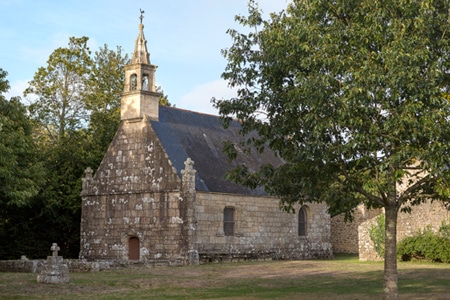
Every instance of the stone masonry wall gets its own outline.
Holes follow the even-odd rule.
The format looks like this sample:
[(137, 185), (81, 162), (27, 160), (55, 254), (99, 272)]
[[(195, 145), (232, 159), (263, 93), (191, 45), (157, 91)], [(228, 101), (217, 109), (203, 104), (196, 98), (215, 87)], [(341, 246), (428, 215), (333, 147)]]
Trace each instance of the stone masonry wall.
[[(330, 218), (325, 205), (319, 204), (311, 204), (305, 205), (307, 212), (307, 237), (298, 236), (298, 213), (292, 214), (284, 212), (279, 209), (279, 199), (270, 197), (256, 197), (214, 193), (205, 193), (197, 192), (196, 206), (197, 216), (197, 230), (198, 252), (202, 261), (254, 259), (298, 259), (329, 258), (333, 255), (330, 240)], [(230, 206), (235, 207), (235, 236), (225, 236), (223, 229), (223, 209)]]
[(423, 230), (429, 226), (434, 232), (437, 232), (441, 226), (443, 222), (450, 223), (450, 211), (440, 202), (433, 202), (429, 201), (424, 203), (419, 206), (412, 207), (412, 214), (399, 212), (398, 220), (397, 237), (399, 241), (409, 236), (415, 235), (419, 230)]
[[(442, 203), (429, 201), (417, 206), (413, 206), (411, 213), (406, 213), (400, 212), (398, 216), (397, 231), (397, 240), (398, 242), (407, 237), (412, 236), (425, 229), (429, 228), (436, 233), (444, 222), (449, 223), (450, 221), (450, 213)], [(376, 216), (359, 225), (359, 256), (360, 260), (376, 260), (381, 259), (376, 253), (374, 249), (368, 233), (370, 227), (376, 223)]]
[(355, 209), (354, 214), (354, 220), (345, 222), (343, 214), (337, 215), (331, 218), (331, 241), (333, 248), (334, 253), (350, 253), (357, 254), (359, 251), (359, 238), (358, 227), (360, 224), (377, 215), (382, 211), (373, 209), (371, 210), (366, 209), (362, 204)]
[(129, 238), (139, 238), (139, 261), (170, 261), (170, 264), (182, 264), (185, 259), (185, 254), (181, 239), (184, 224), (181, 216), (186, 215), (182, 210), (187, 206), (180, 206), (180, 202), (188, 199), (182, 199), (180, 190), (181, 182), (176, 171), (171, 164), (162, 146), (151, 128), (151, 124), (145, 119), (139, 122), (128, 122), (122, 121), (121, 125), (103, 160), (94, 176), (88, 170), (83, 180), (80, 258), (91, 260), (102, 260), (106, 259), (123, 260), (128, 259), (129, 251)]
[(83, 202), (86, 213), (82, 221), (84, 229), (81, 233), (81, 251), (80, 258), (95, 259), (104, 259), (127, 260), (129, 249), (128, 241), (130, 237), (137, 237), (140, 242), (140, 260), (144, 261), (153, 260), (182, 260), (179, 238), (181, 234), (182, 221), (180, 215), (178, 204), (180, 200), (179, 193), (146, 193), (140, 194), (105, 196), (98, 197), (94, 204), (86, 204), (87, 200)]
[[(145, 266), (146, 267), (169, 266), (169, 262), (160, 261), (148, 262), (132, 262), (121, 260), (112, 260), (90, 261), (79, 259), (64, 259), (64, 263), (68, 266), (70, 273), (75, 272), (81, 273), (89, 272), (93, 273), (108, 270), (139, 267)], [(31, 260), (0, 260), (0, 272), (34, 273), (39, 273), (45, 269), (47, 264), (47, 259), (35, 259)]]
[(83, 181), (83, 187), (82, 196), (112, 194), (120, 193), (124, 194), (154, 191), (152, 192), (179, 190), (181, 180), (154, 132), (149, 121), (145, 118), (139, 122), (132, 122), (122, 121), (118, 130), (98, 169), (93, 178), (85, 178)]
[[(297, 259), (328, 258), (333, 255), (330, 240), (330, 219), (325, 205), (311, 204), (304, 206), (307, 213), (307, 237), (298, 236), (298, 214), (289, 214), (279, 210), (279, 199), (268, 197), (259, 197), (200, 192), (195, 190), (195, 163), (192, 170), (192, 161), (187, 160), (181, 181), (147, 120), (139, 122), (129, 122), (123, 121), (117, 133), (96, 173), (92, 177), (92, 170), (87, 170), (83, 180), (82, 199), (81, 242), (80, 258), (92, 261), (125, 261), (131, 258), (131, 239), (139, 241), (139, 263), (165, 263), (174, 265), (198, 263), (199, 259), (205, 261), (229, 259)], [(223, 211), (226, 206), (233, 206), (235, 210), (235, 236), (225, 236), (223, 230)]]
[(369, 219), (362, 223), (358, 226), (359, 240), (358, 239), (359, 259), (362, 261), (378, 261), (384, 259), (378, 255), (375, 250), (373, 243), (370, 238), (369, 234), (369, 230), (372, 226), (376, 226), (377, 220), (377, 216), (375, 216)]

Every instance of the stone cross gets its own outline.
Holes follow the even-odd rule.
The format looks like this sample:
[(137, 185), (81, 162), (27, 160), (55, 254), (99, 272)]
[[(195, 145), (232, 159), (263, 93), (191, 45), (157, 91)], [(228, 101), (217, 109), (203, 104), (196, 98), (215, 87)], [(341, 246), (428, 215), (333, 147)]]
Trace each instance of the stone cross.
[(188, 157), (184, 163), (185, 165), (185, 169), (181, 170), (182, 178), (182, 182), (183, 190), (184, 190), (191, 193), (195, 192), (195, 176), (196, 170), (193, 168), (194, 162), (191, 158)]
[(194, 162), (191, 158), (188, 157), (184, 163), (185, 165), (185, 170), (188, 171), (192, 172), (193, 168)]
[(53, 256), (55, 257), (58, 256), (58, 252), (60, 249), (60, 247), (56, 244), (58, 243), (53, 243), (51, 247), (52, 255)]

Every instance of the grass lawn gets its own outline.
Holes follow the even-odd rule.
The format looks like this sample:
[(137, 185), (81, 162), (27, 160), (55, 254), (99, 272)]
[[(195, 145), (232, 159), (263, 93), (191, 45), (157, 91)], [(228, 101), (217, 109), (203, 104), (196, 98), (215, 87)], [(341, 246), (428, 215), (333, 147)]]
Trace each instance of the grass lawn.
[[(0, 299), (315, 299), (380, 299), (382, 290), (383, 262), (359, 262), (356, 256), (338, 255), (335, 260), (301, 261), (276, 261), (212, 264), (184, 267), (152, 267), (132, 268), (94, 273), (70, 273), (70, 283), (57, 285), (39, 284), (36, 281), (37, 274), (23, 273), (0, 273)], [(450, 299), (450, 264), (407, 262), (398, 262), (400, 298), (405, 299)]]

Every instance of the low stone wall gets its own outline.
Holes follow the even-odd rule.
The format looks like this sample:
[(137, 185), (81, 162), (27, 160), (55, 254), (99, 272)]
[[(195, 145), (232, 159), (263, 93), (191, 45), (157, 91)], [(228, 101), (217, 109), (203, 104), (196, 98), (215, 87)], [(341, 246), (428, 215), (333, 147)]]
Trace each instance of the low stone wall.
[[(98, 272), (106, 270), (110, 270), (126, 268), (141, 267), (176, 266), (182, 265), (182, 263), (176, 263), (169, 261), (163, 261), (159, 260), (142, 262), (142, 261), (133, 262), (131, 261), (109, 260), (89, 261), (77, 259), (64, 259), (64, 263), (68, 265), (70, 272)], [(34, 273), (39, 273), (44, 270), (48, 260), (42, 259), (31, 259), (29, 260), (0, 260), (0, 272), (11, 272)]]
[(12, 272), (31, 273), (35, 273), (40, 272), (43, 268), (44, 263), (45, 265), (45, 260), (43, 259), (41, 260), (4, 260), (0, 261), (0, 272)]

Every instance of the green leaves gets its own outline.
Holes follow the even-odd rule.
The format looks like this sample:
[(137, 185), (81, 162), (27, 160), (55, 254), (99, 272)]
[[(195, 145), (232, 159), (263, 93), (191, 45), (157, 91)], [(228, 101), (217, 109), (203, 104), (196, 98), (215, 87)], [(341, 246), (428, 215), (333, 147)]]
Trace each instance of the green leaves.
[(39, 98), (31, 104), (29, 108), (33, 117), (40, 122), (42, 126), (47, 132), (49, 136), (55, 143), (65, 136), (65, 131), (80, 128), (83, 122), (88, 120), (85, 102), (83, 96), (86, 86), (85, 82), (87, 75), (91, 68), (92, 64), (90, 56), (90, 51), (87, 45), (88, 37), (83, 37), (79, 38), (71, 37), (67, 48), (58, 48), (51, 54), (47, 62), (47, 68), (40, 67), (24, 93), (26, 97), (29, 94), (35, 94)]
[[(291, 212), (294, 204), (306, 201), (327, 203), (330, 214), (344, 213), (348, 218), (356, 206), (361, 203), (370, 208), (385, 208), (386, 215), (385, 298), (397, 298), (395, 240), (397, 214), (401, 206), (405, 210), (428, 199), (450, 200), (450, 107), (448, 99), (450, 66), (450, 44), (449, 1), (439, 0), (412, 1), (400, 0), (379, 1), (375, 0), (339, 1), (293, 0), (285, 11), (271, 15), (270, 20), (263, 20), (254, 2), (250, 1), (249, 16), (236, 18), (238, 22), (250, 29), (248, 34), (229, 30), (233, 45), (222, 53), (229, 62), (222, 76), (229, 81), (230, 86), (238, 88), (238, 97), (227, 100), (213, 101), (225, 123), (232, 117), (237, 117), (242, 123), (241, 133), (245, 136), (247, 143), (257, 148), (264, 144), (286, 161), (282, 166), (264, 166), (252, 173), (244, 167), (236, 168), (232, 178), (249, 187), (263, 186), (268, 193), (281, 197), (281, 207)], [(228, 152), (233, 159), (233, 153), (228, 147)]]
[[(271, 15), (271, 20), (263, 20), (254, 1), (249, 3), (249, 16), (235, 19), (242, 25), (250, 28), (247, 34), (229, 29), (234, 44), (222, 52), (229, 62), (222, 76), (239, 89), (237, 98), (226, 100), (213, 100), (223, 119), (234, 116), (242, 120), (242, 135), (256, 130), (260, 138), (249, 138), (248, 142), (256, 146), (265, 142), (290, 165), (289, 173), (281, 167), (271, 176), (292, 176), (298, 180), (289, 187), (280, 180), (265, 180), (265, 189), (289, 201), (298, 201), (299, 194), (314, 195), (316, 201), (329, 201), (330, 208), (337, 203), (323, 187), (346, 185), (346, 191), (342, 190), (341, 196), (367, 200), (369, 205), (381, 206), (386, 201), (406, 201), (426, 187), (428, 196), (438, 197), (437, 180), (444, 172), (442, 166), (449, 165), (450, 157), (441, 153), (449, 153), (449, 104), (442, 91), (448, 91), (449, 45), (448, 3), (444, 1), (393, 1), (385, 2), (363, 0), (350, 2), (293, 1), (285, 11)], [(437, 174), (404, 192), (409, 193), (392, 199), (397, 181), (407, 173), (403, 170), (412, 165), (414, 161), (425, 161), (421, 170)], [(322, 170), (302, 175), (312, 164)], [(292, 167), (298, 171), (297, 175), (290, 174)], [(352, 209), (342, 203), (342, 209)], [(278, 189), (277, 184), (285, 186)]]
[[(32, 137), (32, 129), (30, 120), (26, 117), (26, 109), (20, 102), (20, 98), (13, 98), (9, 101), (0, 95), (0, 224), (2, 217), (2, 212), (9, 206), (16, 206), (21, 207), (29, 204), (30, 199), (38, 193), (42, 182), (43, 170), (42, 165), (37, 160), (37, 149), (35, 149)], [(1, 92), (6, 91), (9, 85), (6, 79), (6, 72), (0, 69), (0, 82)]]
[[(25, 94), (33, 94), (39, 98), (28, 107), (30, 118), (28, 118), (26, 109), (18, 100), (0, 101), (0, 238), (9, 242), (0, 245), (0, 258), (16, 258), (24, 253), (29, 257), (43, 256), (48, 250), (48, 245), (56, 241), (63, 246), (63, 255), (70, 257), (77, 257), (79, 252), (79, 228), (81, 205), (80, 195), (82, 173), (88, 166), (95, 168), (100, 162), (119, 125), (120, 119), (120, 95), (123, 90), (124, 80), (123, 64), (128, 63), (128, 57), (122, 54), (120, 46), (114, 51), (109, 49), (106, 45), (92, 56), (87, 44), (88, 37), (71, 38), (67, 47), (56, 49), (49, 58), (46, 66), (38, 69)], [(7, 74), (0, 70), (0, 88), (8, 89), (8, 82), (1, 80)]]

